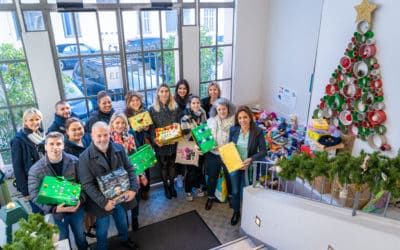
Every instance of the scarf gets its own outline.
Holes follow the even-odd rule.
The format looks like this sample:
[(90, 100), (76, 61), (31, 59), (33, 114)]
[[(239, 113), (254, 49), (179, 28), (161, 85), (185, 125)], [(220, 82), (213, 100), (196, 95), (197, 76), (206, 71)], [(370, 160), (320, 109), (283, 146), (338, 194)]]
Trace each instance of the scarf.
[(135, 152), (136, 152), (137, 149), (134, 137), (132, 134), (126, 133), (121, 134), (123, 135), (118, 134), (115, 132), (111, 132), (111, 136), (110, 134), (111, 139), (114, 143), (122, 145), (127, 153), (129, 155)]
[(45, 138), (41, 133), (39, 129), (38, 132), (34, 132), (31, 130), (27, 128), (24, 128), (24, 132), (30, 141), (34, 143), (35, 145), (39, 145), (40, 144), (44, 141)]
[(224, 144), (228, 143), (229, 136), (229, 132), (230, 128), (234, 125), (234, 116), (229, 117), (225, 119), (221, 119), (218, 115), (214, 117), (215, 121), (215, 125), (211, 130), (212, 134), (216, 140), (218, 146), (224, 145)]

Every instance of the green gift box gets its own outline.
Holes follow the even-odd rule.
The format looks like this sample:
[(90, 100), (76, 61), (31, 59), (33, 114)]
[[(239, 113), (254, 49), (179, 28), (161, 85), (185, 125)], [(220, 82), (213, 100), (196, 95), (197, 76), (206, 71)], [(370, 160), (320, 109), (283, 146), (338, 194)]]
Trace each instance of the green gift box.
[(154, 152), (151, 146), (147, 144), (141, 146), (138, 151), (129, 157), (130, 162), (135, 168), (135, 174), (137, 175), (141, 174), (147, 169), (151, 167), (157, 163), (157, 160)]
[(76, 206), (79, 200), (81, 191), (81, 184), (73, 183), (67, 180), (62, 177), (45, 176), (42, 182), (37, 200), (37, 203), (49, 205), (58, 205), (63, 203), (67, 206)]
[(207, 125), (208, 124), (204, 123), (190, 130), (196, 142), (203, 154), (204, 154), (212, 150), (213, 148), (217, 146), (217, 144), (215, 140), (212, 135), (211, 130)]

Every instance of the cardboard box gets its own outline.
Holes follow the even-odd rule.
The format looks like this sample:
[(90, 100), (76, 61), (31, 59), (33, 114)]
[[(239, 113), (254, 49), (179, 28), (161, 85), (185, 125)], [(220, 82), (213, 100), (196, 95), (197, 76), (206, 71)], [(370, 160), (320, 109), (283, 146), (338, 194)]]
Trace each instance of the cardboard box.
[(67, 206), (75, 206), (79, 200), (81, 191), (81, 185), (76, 183), (71, 182), (66, 180), (62, 177), (45, 176), (42, 182), (39, 193), (37, 198), (37, 202), (41, 204), (52, 205), (58, 205), (63, 203)]
[(181, 138), (182, 140), (182, 132), (179, 124), (174, 124), (160, 128), (156, 128), (155, 131), (156, 137), (155, 135), (155, 140), (159, 143), (166, 145), (168, 144), (172, 144), (178, 142)]
[(368, 184), (362, 184), (358, 189), (357, 185), (353, 184), (348, 184), (347, 187), (347, 197), (345, 198), (340, 198), (339, 196), (344, 187), (340, 184), (336, 186), (334, 190), (333, 195), (338, 204), (343, 205), (346, 207), (353, 208), (354, 202), (356, 195), (357, 189), (360, 190), (361, 193), (360, 198), (357, 209), (361, 209), (369, 202), (371, 193)]
[(213, 148), (217, 146), (217, 144), (213, 137), (210, 129), (207, 125), (207, 124), (204, 123), (192, 129), (191, 130), (192, 135), (203, 154), (204, 154), (212, 150)]
[(131, 128), (136, 131), (139, 130), (143, 129), (144, 127), (149, 126), (153, 124), (153, 122), (148, 111), (146, 111), (133, 116), (128, 118)]
[[(329, 179), (329, 178), (322, 176), (318, 177), (317, 177), (314, 179), (312, 187), (321, 194), (324, 194), (331, 193), (332, 185), (332, 184)], [(323, 184), (324, 183), (326, 184)]]
[(115, 170), (103, 176), (96, 177), (99, 185), (100, 190), (107, 199), (113, 200), (118, 203), (125, 201), (127, 197), (125, 197), (123, 193), (129, 189), (130, 185), (129, 177), (128, 173), (125, 169), (121, 167), (121, 168)]
[(154, 152), (151, 146), (147, 144), (144, 144), (144, 145), (140, 147), (138, 151), (129, 157), (130, 162), (135, 168), (135, 174), (138, 175), (142, 174), (145, 170), (153, 166), (157, 163), (157, 160)]

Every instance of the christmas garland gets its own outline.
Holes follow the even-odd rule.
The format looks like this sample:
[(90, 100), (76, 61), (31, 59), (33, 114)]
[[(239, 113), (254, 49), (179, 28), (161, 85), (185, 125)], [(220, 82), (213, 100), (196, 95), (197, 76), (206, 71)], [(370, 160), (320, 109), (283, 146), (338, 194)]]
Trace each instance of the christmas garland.
[(285, 180), (293, 180), (298, 176), (306, 180), (311, 183), (317, 177), (324, 176), (328, 178), (332, 181), (336, 178), (342, 184), (355, 184), (358, 188), (367, 183), (372, 193), (377, 193), (383, 190), (391, 192), (394, 198), (400, 197), (400, 151), (395, 158), (390, 158), (379, 152), (368, 154), (362, 151), (359, 156), (353, 156), (348, 152), (343, 151), (339, 153), (333, 158), (329, 158), (327, 152), (316, 152), (314, 158), (305, 153), (294, 155), (289, 159), (287, 158), (281, 159), (277, 164), (282, 168), (278, 175)]

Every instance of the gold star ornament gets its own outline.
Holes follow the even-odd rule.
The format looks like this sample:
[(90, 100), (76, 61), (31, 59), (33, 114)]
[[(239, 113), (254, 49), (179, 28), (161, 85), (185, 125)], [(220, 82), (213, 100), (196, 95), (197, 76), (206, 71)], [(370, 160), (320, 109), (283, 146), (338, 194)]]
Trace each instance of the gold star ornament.
[(362, 0), (362, 3), (359, 5), (357, 5), (353, 8), (355, 8), (357, 12), (357, 16), (356, 23), (361, 22), (359, 21), (366, 20), (370, 25), (371, 23), (371, 14), (376, 8), (377, 6), (378, 5), (369, 3), (368, 0)]

